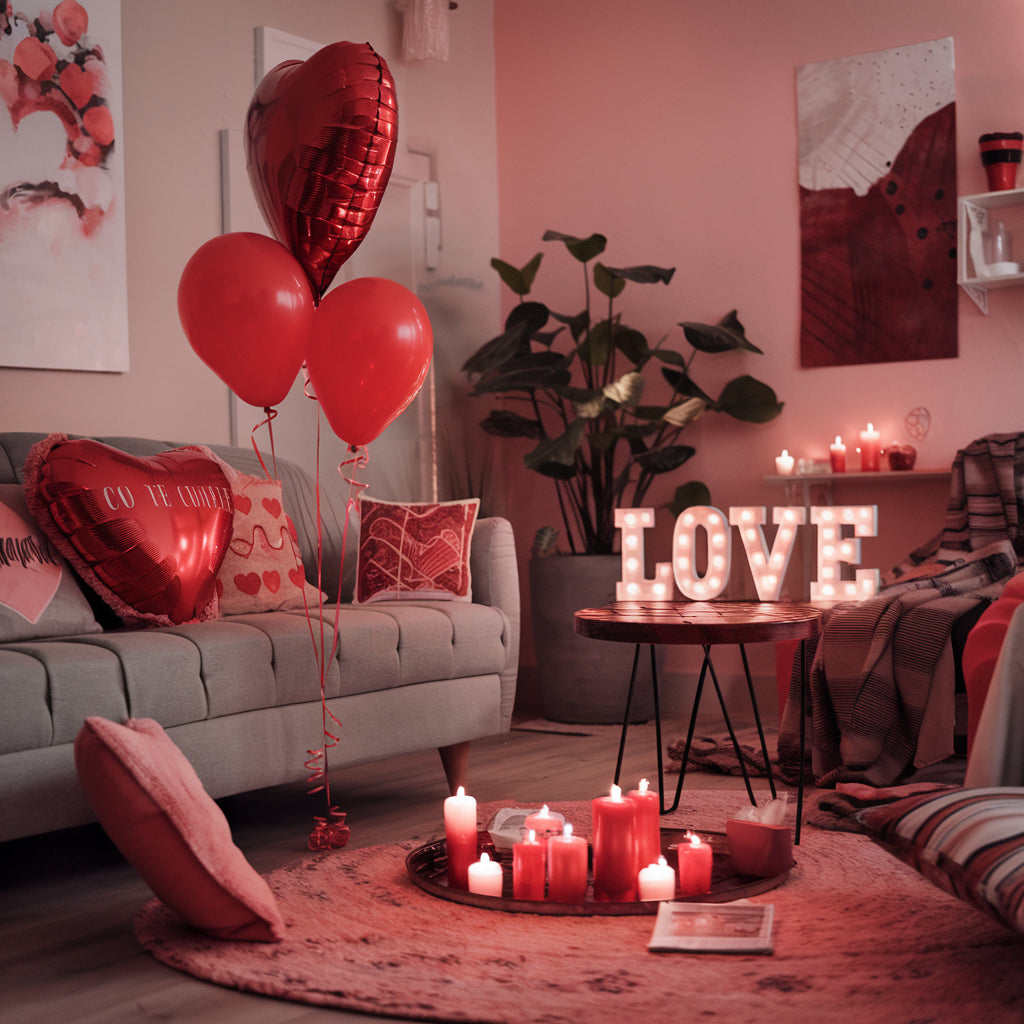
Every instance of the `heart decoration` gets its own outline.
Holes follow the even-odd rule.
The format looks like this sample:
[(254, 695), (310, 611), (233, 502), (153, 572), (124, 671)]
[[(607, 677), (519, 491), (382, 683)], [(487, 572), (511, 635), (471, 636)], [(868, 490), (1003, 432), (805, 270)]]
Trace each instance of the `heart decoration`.
[(305, 61), (285, 61), (269, 71), (258, 86), (247, 111), (245, 140), (248, 174), (259, 207), (273, 235), (288, 248), (306, 272), (317, 303), (369, 230), (391, 175), (397, 141), (398, 110), (393, 77), (385, 61), (369, 44), (338, 42), (325, 47)]
[(134, 456), (90, 439), (72, 439), (54, 433), (31, 449), (25, 468), (25, 492), (29, 507), (46, 534), (81, 576), (127, 625), (167, 625), (216, 618), (218, 610), (214, 581), (232, 535), (233, 501), (227, 478), (210, 450), (196, 446), (181, 448), (146, 457)]

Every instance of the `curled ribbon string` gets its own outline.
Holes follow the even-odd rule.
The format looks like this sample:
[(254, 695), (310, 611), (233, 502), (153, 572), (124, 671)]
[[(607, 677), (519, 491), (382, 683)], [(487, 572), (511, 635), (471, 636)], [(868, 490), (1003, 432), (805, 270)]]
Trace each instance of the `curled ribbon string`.
[[(251, 432), (251, 442), (260, 464), (267, 479), (276, 479), (277, 475), (276, 456), (272, 423), (278, 414), (278, 410), (268, 406), (263, 409), (267, 417), (255, 425)], [(272, 461), (274, 472), (273, 478), (264, 463), (263, 457), (256, 440), (256, 431), (265, 424), (268, 429)]]

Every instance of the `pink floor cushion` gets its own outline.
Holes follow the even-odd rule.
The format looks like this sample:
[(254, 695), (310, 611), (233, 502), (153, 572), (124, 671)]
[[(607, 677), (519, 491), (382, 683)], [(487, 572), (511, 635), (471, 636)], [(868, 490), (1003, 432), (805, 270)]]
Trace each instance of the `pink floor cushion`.
[(360, 498), (360, 524), (355, 603), (400, 599), (445, 600), (471, 601), (470, 545), (479, 506), (479, 498), (437, 503), (400, 503)]
[(107, 834), (167, 908), (198, 929), (220, 939), (276, 942), (284, 938), (285, 926), (273, 893), (234, 843), (226, 817), (205, 790), (191, 764), (158, 723), (150, 719), (130, 719), (123, 725), (98, 717), (87, 718), (75, 740), (75, 760), (81, 786)]

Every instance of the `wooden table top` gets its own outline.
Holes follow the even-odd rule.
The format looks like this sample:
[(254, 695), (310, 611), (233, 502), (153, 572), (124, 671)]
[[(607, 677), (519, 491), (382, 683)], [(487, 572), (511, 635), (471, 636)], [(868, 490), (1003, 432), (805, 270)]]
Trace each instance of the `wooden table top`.
[(575, 633), (588, 638), (632, 643), (692, 645), (739, 644), (808, 639), (818, 634), (822, 606), (811, 602), (787, 602), (691, 601), (656, 602), (623, 601), (597, 608), (586, 608), (574, 612)]

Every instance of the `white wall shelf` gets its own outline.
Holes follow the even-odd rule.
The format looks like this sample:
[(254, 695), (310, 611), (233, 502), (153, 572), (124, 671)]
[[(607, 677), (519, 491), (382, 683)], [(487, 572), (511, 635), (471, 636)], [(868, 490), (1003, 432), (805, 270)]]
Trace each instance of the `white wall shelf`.
[[(958, 199), (958, 227), (957, 250), (958, 273), (957, 282), (978, 306), (982, 313), (989, 315), (988, 291), (1024, 285), (1024, 273), (988, 277), (979, 275), (978, 268), (982, 263), (982, 235), (988, 228), (990, 211), (1024, 210), (1024, 189), (1014, 189), (963, 196)], [(1024, 246), (1024, 236), (1018, 229), (1017, 237), (1018, 246)]]

